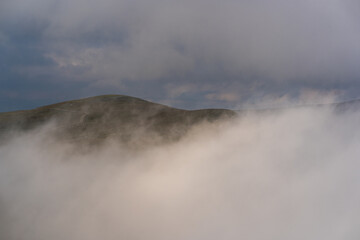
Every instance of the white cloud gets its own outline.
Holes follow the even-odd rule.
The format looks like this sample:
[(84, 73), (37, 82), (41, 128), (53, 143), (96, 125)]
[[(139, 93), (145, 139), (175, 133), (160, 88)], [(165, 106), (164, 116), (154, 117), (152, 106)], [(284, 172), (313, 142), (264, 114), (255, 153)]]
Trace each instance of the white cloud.
[(359, 135), (356, 130), (360, 114), (350, 113), (340, 116), (326, 110), (312, 109), (301, 109), (266, 115), (245, 115), (235, 123), (214, 128), (202, 125), (180, 142), (161, 146), (134, 153), (122, 148), (115, 142), (89, 152), (74, 152), (74, 148), (55, 141), (45, 130), (17, 137), (0, 145), (0, 230), (0, 237), (31, 240), (52, 239), (140, 239), (258, 239), (357, 239), (359, 235), (358, 225), (360, 213), (359, 204)]

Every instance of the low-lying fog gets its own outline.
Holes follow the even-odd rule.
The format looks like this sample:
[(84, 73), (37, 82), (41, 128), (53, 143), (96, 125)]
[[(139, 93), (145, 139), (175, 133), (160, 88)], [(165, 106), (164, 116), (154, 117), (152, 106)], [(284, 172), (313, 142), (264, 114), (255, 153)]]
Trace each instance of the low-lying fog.
[(0, 239), (9, 240), (113, 240), (117, 239), (132, 240), (226, 240), (231, 239), (262, 240), (275, 239), (279, 240), (360, 239), (360, 134), (359, 127), (360, 113), (346, 113), (336, 114), (330, 109), (297, 109), (270, 114), (246, 114), (233, 123), (228, 123), (216, 128), (204, 125), (197, 128), (179, 142), (137, 151), (129, 151), (113, 141), (100, 148), (87, 151), (77, 151), (76, 147), (58, 142), (47, 133), (56, 126), (51, 124), (30, 133), (20, 134), (0, 146)]

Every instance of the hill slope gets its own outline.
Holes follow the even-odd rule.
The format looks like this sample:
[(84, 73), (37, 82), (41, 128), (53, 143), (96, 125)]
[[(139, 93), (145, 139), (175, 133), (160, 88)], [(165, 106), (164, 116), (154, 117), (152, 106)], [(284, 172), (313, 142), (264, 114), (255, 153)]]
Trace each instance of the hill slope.
[(137, 98), (121, 95), (105, 95), (88, 98), (64, 102), (41, 107), (31, 110), (0, 113), (0, 136), (4, 136), (10, 132), (19, 131), (28, 131), (51, 121), (57, 122), (55, 134), (62, 139), (93, 143), (97, 143), (107, 138), (112, 137), (119, 139), (123, 142), (129, 143), (150, 137), (154, 141), (156, 140), (161, 141), (176, 140), (185, 134), (191, 127), (202, 122), (212, 122), (229, 118), (236, 115), (234, 111), (223, 109), (211, 109), (195, 110), (191, 111), (173, 108), (163, 105), (154, 103)]

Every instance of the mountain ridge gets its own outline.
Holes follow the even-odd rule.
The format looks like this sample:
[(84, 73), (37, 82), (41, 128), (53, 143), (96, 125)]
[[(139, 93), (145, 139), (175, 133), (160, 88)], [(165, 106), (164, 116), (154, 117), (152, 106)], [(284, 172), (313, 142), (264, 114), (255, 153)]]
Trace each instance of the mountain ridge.
[(101, 142), (110, 137), (117, 138), (121, 142), (130, 143), (137, 142), (141, 139), (151, 139), (151, 141), (160, 142), (177, 140), (183, 136), (194, 126), (204, 122), (209, 123), (231, 118), (237, 114), (233, 111), (225, 109), (209, 109), (189, 110), (179, 109), (133, 97), (124, 95), (102, 95), (92, 97), (62, 102), (39, 107), (34, 109), (0, 113), (0, 137), (5, 135), (10, 132), (33, 130), (51, 121), (56, 122), (57, 130), (55, 135), (65, 140), (95, 143)]
[[(262, 114), (285, 110), (287, 109), (269, 109), (234, 111), (226, 109), (210, 109), (186, 110), (172, 107), (138, 98), (125, 95), (102, 95), (91, 97), (61, 102), (38, 107), (30, 110), (21, 110), (17, 111), (0, 113), (0, 141), (12, 135), (22, 132), (26, 132), (34, 130), (51, 122), (55, 122), (56, 127), (54, 133), (55, 136), (62, 140), (83, 143), (99, 143), (110, 138), (116, 138), (120, 143), (134, 144), (148, 142), (170, 142), (178, 140), (182, 137), (195, 126), (205, 122), (210, 124), (224, 120), (228, 120), (243, 113), (250, 112)], [(358, 111), (360, 108), (360, 100), (354, 100), (350, 101), (330, 104), (321, 104), (310, 106), (303, 106), (297, 107), (314, 107), (318, 108), (327, 107), (333, 108), (335, 112), (339, 113), (351, 110)]]

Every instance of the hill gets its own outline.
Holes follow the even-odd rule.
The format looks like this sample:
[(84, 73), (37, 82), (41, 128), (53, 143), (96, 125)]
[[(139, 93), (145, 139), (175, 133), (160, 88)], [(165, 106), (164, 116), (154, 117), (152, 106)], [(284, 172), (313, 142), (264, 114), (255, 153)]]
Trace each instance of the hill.
[(142, 142), (148, 139), (156, 142), (163, 141), (176, 140), (181, 137), (195, 125), (204, 122), (213, 122), (230, 118), (236, 115), (234, 111), (223, 109), (215, 109), (189, 110), (178, 109), (128, 96), (120, 95), (105, 95), (64, 102), (41, 107), (31, 110), (0, 113), (0, 138), (3, 138), (9, 134), (20, 131), (30, 131), (49, 122), (56, 122), (56, 127), (54, 134), (61, 139), (68, 141), (73, 141), (91, 143), (98, 143), (111, 137), (121, 140), (124, 143)]

